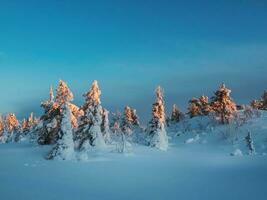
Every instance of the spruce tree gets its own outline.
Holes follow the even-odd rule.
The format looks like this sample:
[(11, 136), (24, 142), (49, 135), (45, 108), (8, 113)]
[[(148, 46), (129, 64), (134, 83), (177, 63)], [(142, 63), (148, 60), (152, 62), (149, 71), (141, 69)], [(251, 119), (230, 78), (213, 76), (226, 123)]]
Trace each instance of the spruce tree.
[(15, 139), (16, 134), (18, 134), (21, 130), (20, 124), (16, 117), (17, 116), (13, 113), (9, 113), (9, 115), (8, 113), (5, 120), (5, 124), (8, 135), (7, 136), (6, 142), (14, 141)]
[(67, 84), (64, 81), (60, 80), (58, 85), (57, 90), (56, 98), (54, 100), (54, 97), (52, 88), (50, 88), (49, 99), (49, 100), (42, 103), (41, 105), (44, 109), (44, 113), (41, 117), (41, 122), (42, 126), (37, 130), (39, 134), (38, 139), (38, 143), (41, 144), (55, 144), (58, 139), (58, 132), (60, 132), (60, 126), (61, 120), (63, 116), (62, 111), (62, 107), (66, 102), (70, 108), (71, 112), (71, 120), (73, 127), (77, 124), (77, 116), (74, 116), (75, 112), (72, 112), (73, 107), (77, 107), (70, 102), (73, 100), (73, 95)]
[(176, 123), (181, 121), (184, 117), (182, 112), (180, 111), (176, 105), (177, 104), (173, 104), (172, 109), (171, 117), (170, 120), (172, 123)]
[(118, 112), (112, 113), (112, 115), (110, 124), (110, 128), (114, 136), (115, 135), (116, 135), (118, 127), (120, 128), (122, 121), (123, 116), (122, 115), (120, 111), (116, 111)]
[(263, 94), (261, 99), (259, 100), (253, 100), (251, 103), (252, 108), (255, 109), (263, 110), (267, 110), (267, 90), (265, 90)]
[(102, 112), (103, 112), (100, 99), (101, 92), (99, 88), (98, 83), (97, 81), (93, 81), (91, 88), (84, 96), (85, 98), (85, 102), (82, 108), (84, 112), (84, 116), (81, 119), (81, 121), (77, 132), (77, 136), (80, 144), (79, 145), (80, 150), (84, 150), (87, 151), (90, 147), (91, 146), (100, 147), (104, 147), (105, 143), (103, 135), (101, 131), (102, 117)]
[(191, 118), (198, 116), (203, 116), (208, 115), (211, 111), (212, 113), (212, 109), (210, 105), (209, 100), (207, 96), (206, 96), (203, 95), (198, 98), (193, 98), (189, 101), (188, 114), (189, 114)]
[(200, 107), (201, 111), (201, 115), (207, 115), (212, 112), (212, 109), (209, 102), (209, 98), (206, 96), (203, 95), (199, 97)]
[(124, 110), (124, 115), (122, 119), (122, 132), (127, 135), (129, 136), (130, 135), (133, 133), (133, 125), (134, 121), (133, 116), (133, 110), (128, 106), (126, 106)]
[(190, 117), (191, 118), (201, 115), (201, 105), (199, 99), (194, 97), (195, 98), (192, 98), (189, 102), (188, 113)]
[(5, 118), (1, 116), (0, 121), (0, 143), (6, 143), (8, 140), (10, 136), (10, 133), (7, 131), (6, 126)]
[(267, 90), (265, 90), (262, 96), (262, 108), (263, 110), (267, 110)]
[(231, 90), (227, 88), (226, 88), (225, 84), (222, 84), (219, 89), (215, 92), (215, 96), (213, 97), (212, 98), (211, 106), (216, 115), (222, 124), (229, 123), (232, 118), (233, 118), (235, 113), (236, 113), (236, 105), (230, 96)]
[(148, 143), (150, 146), (158, 148), (162, 150), (167, 150), (168, 146), (168, 138), (165, 129), (165, 110), (164, 105), (163, 92), (160, 86), (156, 89), (156, 101), (153, 105), (152, 108), (152, 118), (148, 125), (147, 129), (148, 137)]
[(68, 102), (65, 102), (62, 106), (62, 115), (63, 115), (60, 126), (60, 130), (58, 133), (58, 139), (55, 146), (53, 148), (49, 154), (48, 153), (47, 159), (55, 159), (66, 160), (70, 160), (74, 158), (74, 150), (73, 131), (71, 119), (72, 114)]
[(252, 105), (250, 106), (254, 109), (258, 109), (256, 110), (261, 109), (263, 108), (263, 104), (262, 101), (258, 100), (253, 100), (250, 105)]
[(33, 116), (33, 113), (31, 113), (29, 117), (27, 118), (29, 119), (26, 119), (24, 118), (21, 123), (22, 128), (22, 132), (25, 134), (30, 133), (34, 128), (37, 124), (38, 120)]
[(4, 132), (5, 126), (4, 125), (4, 121), (2, 117), (2, 115), (0, 115), (0, 138)]

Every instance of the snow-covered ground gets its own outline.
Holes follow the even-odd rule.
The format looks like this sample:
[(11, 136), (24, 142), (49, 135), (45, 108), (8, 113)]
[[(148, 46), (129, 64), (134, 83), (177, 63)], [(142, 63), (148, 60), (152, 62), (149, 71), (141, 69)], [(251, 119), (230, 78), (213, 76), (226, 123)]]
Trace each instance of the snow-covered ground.
[[(237, 130), (233, 127), (227, 126), (211, 127), (206, 130), (190, 130), (185, 133), (171, 133), (170, 144), (168, 151), (161, 151), (153, 148), (142, 146), (132, 146), (132, 153), (124, 154), (113, 152), (92, 153), (87, 162), (81, 161), (50, 161), (43, 159), (52, 146), (37, 146), (27, 142), (4, 144), (0, 145), (0, 199), (7, 200), (28, 199), (65, 200), (72, 199), (106, 200), (134, 199), (173, 200), (184, 199), (188, 200), (195, 199), (214, 199), (219, 200), (240, 199), (244, 200), (249, 199), (265, 200), (267, 196), (267, 155), (265, 157), (267, 141), (267, 116), (263, 115), (260, 119), (255, 118)], [(244, 138), (250, 129), (256, 151), (256, 155), (247, 155), (248, 151)], [(225, 134), (231, 135), (228, 139), (222, 139)], [(231, 152), (237, 156), (230, 156)]]

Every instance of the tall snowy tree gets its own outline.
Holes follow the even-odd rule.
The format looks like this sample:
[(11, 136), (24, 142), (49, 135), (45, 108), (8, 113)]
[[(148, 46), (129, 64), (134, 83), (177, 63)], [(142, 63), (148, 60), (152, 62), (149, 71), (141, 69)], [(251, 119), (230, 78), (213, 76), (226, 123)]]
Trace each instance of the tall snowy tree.
[(100, 99), (101, 92), (99, 88), (98, 83), (97, 81), (93, 81), (91, 88), (84, 96), (85, 96), (85, 102), (82, 108), (84, 112), (84, 116), (81, 119), (80, 125), (77, 132), (77, 136), (79, 141), (80, 141), (80, 145), (79, 146), (80, 150), (88, 150), (91, 146), (100, 147), (104, 147), (105, 143), (103, 135), (101, 131), (102, 117), (102, 112), (103, 112)]
[(55, 144), (58, 138), (58, 132), (60, 132), (60, 126), (61, 120), (63, 116), (62, 111), (62, 107), (66, 102), (70, 108), (71, 112), (71, 119), (72, 125), (73, 127), (77, 126), (77, 116), (75, 116), (75, 114), (79, 113), (75, 111), (79, 109), (74, 105), (70, 103), (73, 99), (73, 95), (68, 86), (64, 81), (60, 80), (58, 85), (57, 90), (56, 98), (54, 99), (53, 91), (50, 87), (49, 100), (47, 101), (42, 103), (41, 105), (44, 109), (45, 113), (41, 116), (41, 122), (42, 124), (38, 130), (37, 130), (39, 134), (38, 139), (38, 143), (41, 144)]
[(48, 154), (47, 159), (52, 159), (69, 160), (73, 159), (75, 154), (74, 155), (74, 150), (73, 131), (71, 119), (72, 114), (68, 102), (65, 102), (62, 106), (62, 115), (63, 115), (60, 126), (60, 130), (58, 133), (58, 139), (55, 146), (54, 147), (50, 153)]
[(165, 112), (163, 95), (163, 91), (161, 87), (159, 86), (156, 90), (156, 102), (153, 104), (152, 109), (152, 118), (148, 125), (147, 129), (148, 137), (148, 142), (150, 146), (158, 148), (162, 150), (167, 150), (168, 146), (168, 138), (165, 129)]
[(213, 97), (212, 98), (211, 106), (216, 115), (222, 124), (229, 123), (230, 121), (234, 116), (234, 115), (236, 112), (237, 111), (235, 102), (234, 102), (230, 96), (231, 90), (227, 88), (226, 88), (225, 84), (222, 84), (219, 89), (215, 92), (215, 96)]

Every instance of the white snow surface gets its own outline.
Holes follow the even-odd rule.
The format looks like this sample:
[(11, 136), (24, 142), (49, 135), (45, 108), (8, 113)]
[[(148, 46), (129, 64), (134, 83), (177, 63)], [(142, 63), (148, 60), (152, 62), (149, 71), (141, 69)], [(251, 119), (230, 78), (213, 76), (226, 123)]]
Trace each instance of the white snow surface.
[[(162, 151), (156, 148), (132, 144), (131, 154), (117, 153), (115, 145), (108, 145), (105, 151), (91, 151), (85, 161), (74, 160), (70, 161), (45, 160), (44, 158), (51, 149), (51, 146), (38, 146), (28, 142), (0, 144), (0, 199), (7, 200), (27, 199), (50, 200), (57, 200), (61, 199), (68, 200), (78, 199), (103, 200), (134, 200), (138, 199), (145, 200), (175, 200), (179, 199), (194, 200), (207, 199), (226, 200), (249, 200), (253, 199), (266, 200), (267, 174), (267, 115), (265, 114), (260, 118), (254, 118), (237, 130), (233, 127), (228, 125), (213, 127), (190, 130), (177, 130), (173, 132), (167, 130), (169, 138), (169, 146), (168, 151)], [(256, 155), (249, 155), (244, 138), (250, 130), (256, 151)], [(238, 148), (244, 156), (231, 156)], [(198, 138), (196, 142), (188, 144), (184, 142), (191, 138)]]

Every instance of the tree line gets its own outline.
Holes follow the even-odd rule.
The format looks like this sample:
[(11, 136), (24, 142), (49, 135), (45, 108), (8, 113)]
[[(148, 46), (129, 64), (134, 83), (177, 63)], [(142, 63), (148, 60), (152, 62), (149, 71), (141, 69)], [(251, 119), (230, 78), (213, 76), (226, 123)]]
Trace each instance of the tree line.
[[(54, 145), (52, 149), (47, 156), (47, 159), (55, 159), (53, 158), (67, 159), (74, 155), (74, 151), (83, 152), (88, 152), (93, 148), (102, 148), (117, 141), (119, 151), (124, 152), (127, 148), (127, 141), (129, 141), (157, 148), (163, 150), (167, 150), (168, 146), (168, 139), (166, 131), (166, 126), (180, 122), (186, 117), (193, 118), (199, 116), (211, 116), (217, 121), (222, 124), (229, 124), (236, 116), (238, 110), (248, 108), (248, 106), (238, 106), (231, 97), (231, 91), (223, 83), (210, 99), (206, 96), (195, 97), (188, 101), (188, 113), (182, 113), (176, 105), (173, 105), (171, 116), (166, 116), (163, 90), (159, 85), (155, 92), (155, 101), (152, 105), (151, 114), (151, 118), (146, 127), (141, 127), (136, 110), (128, 106), (125, 107), (123, 114), (119, 113), (113, 113), (109, 118), (109, 111), (101, 105), (101, 91), (97, 81), (93, 81), (90, 89), (84, 95), (84, 102), (82, 106), (76, 106), (73, 102), (73, 94), (65, 81), (60, 80), (56, 90), (56, 96), (54, 96), (54, 92), (52, 87), (50, 88), (49, 99), (41, 103), (43, 110), (42, 116), (38, 118), (31, 113), (29, 117), (20, 121), (16, 117), (12, 112), (0, 118), (0, 141), (4, 143), (13, 141), (17, 142), (22, 140), (27, 137), (32, 141), (36, 141), (40, 145)], [(265, 91), (261, 99), (252, 101), (250, 109), (258, 109), (267, 110), (267, 91)]]

